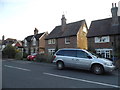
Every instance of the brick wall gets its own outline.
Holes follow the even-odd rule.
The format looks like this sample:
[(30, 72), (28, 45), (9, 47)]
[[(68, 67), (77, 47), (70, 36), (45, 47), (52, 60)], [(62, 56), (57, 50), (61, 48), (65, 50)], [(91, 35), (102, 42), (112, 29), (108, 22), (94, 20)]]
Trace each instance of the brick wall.
[(54, 44), (48, 44), (48, 40), (45, 40), (45, 52), (48, 52), (48, 49), (54, 49), (58, 48), (56, 49), (67, 48), (77, 48), (77, 37), (76, 36), (72, 36), (71, 38), (70, 36), (70, 44), (65, 44), (65, 38), (62, 38), (56, 39), (56, 43)]
[[(111, 48), (112, 50), (113, 46), (114, 46), (115, 49), (119, 48), (120, 40), (120, 35), (115, 35), (117, 36), (110, 36), (110, 42), (108, 43), (95, 43), (94, 41), (94, 37), (90, 38), (88, 38), (88, 48), (89, 50), (93, 50), (99, 48)], [(113, 45), (112, 47), (112, 42), (113, 44)]]
[(61, 48), (77, 48), (77, 40), (76, 36), (72, 36), (71, 38), (70, 36), (70, 44), (65, 44), (65, 38), (59, 38), (58, 41), (58, 46), (59, 50)]

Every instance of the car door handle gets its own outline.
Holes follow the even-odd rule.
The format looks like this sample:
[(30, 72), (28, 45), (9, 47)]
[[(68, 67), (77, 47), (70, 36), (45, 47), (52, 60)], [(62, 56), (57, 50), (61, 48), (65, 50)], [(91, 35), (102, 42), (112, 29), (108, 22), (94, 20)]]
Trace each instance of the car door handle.
[(76, 59), (76, 61), (79, 61), (79, 59)]

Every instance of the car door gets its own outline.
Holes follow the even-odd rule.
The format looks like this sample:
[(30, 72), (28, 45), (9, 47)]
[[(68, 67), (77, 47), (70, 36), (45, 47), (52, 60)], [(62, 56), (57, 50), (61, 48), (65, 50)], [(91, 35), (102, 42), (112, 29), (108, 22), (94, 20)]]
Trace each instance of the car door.
[(92, 61), (92, 56), (90, 59), (90, 55), (84, 51), (80, 50), (77, 50), (76, 64), (77, 67), (83, 69), (89, 69), (91, 65)]
[(64, 61), (64, 64), (68, 67), (76, 67), (76, 63), (75, 60), (77, 59), (75, 59), (77, 55), (77, 54), (76, 50), (64, 50), (64, 59), (63, 57)]

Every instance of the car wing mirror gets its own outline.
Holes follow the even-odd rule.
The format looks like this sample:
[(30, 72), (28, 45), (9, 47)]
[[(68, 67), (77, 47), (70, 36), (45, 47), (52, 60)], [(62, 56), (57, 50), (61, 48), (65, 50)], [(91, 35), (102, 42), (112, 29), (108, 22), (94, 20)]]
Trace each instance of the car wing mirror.
[(90, 56), (86, 56), (90, 59), (92, 59), (92, 57)]

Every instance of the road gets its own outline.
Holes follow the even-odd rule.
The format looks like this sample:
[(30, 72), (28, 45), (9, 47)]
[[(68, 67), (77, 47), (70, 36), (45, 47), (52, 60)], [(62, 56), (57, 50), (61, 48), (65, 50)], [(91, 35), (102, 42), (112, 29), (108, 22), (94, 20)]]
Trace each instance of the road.
[(57, 70), (55, 65), (47, 63), (41, 63), (28, 61), (16, 60), (3, 60), (2, 63), (2, 88), (118, 88), (118, 75), (117, 71), (115, 71), (112, 73), (108, 73), (101, 75), (96, 75), (88, 71), (83, 70), (79, 70), (73, 69), (68, 68), (64, 70)]

